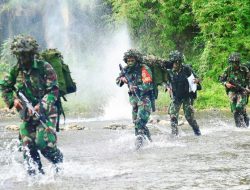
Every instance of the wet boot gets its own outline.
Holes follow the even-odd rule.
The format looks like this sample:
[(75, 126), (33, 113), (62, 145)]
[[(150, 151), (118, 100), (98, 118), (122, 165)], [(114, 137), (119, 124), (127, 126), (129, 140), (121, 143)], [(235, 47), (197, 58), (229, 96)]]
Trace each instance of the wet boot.
[(245, 110), (243, 113), (243, 115), (246, 126), (247, 127), (249, 127), (249, 118)]
[(136, 150), (138, 150), (142, 147), (144, 143), (145, 137), (144, 138), (145, 133), (144, 129), (139, 129), (135, 128), (136, 139), (135, 144)]
[(192, 127), (193, 131), (196, 136), (200, 136), (201, 134), (199, 127), (196, 120), (188, 120), (189, 125)]
[(58, 164), (62, 163), (63, 161), (63, 155), (59, 149), (57, 148), (58, 149), (53, 148), (55, 149), (48, 147), (44, 149), (41, 152), (46, 159), (47, 159), (54, 164), (55, 170), (57, 172), (59, 172), (60, 168), (59, 169)]
[(42, 164), (41, 161), (40, 156), (37, 149), (33, 147), (29, 146), (28, 150), (26, 150), (24, 154), (25, 154), (24, 156), (26, 160), (27, 164), (27, 171), (29, 175), (36, 175), (37, 173), (36, 167), (37, 168), (39, 173), (42, 174), (44, 174), (44, 172), (42, 168)]
[(179, 135), (178, 124), (177, 118), (173, 117), (172, 119), (171, 117), (171, 131), (172, 135), (177, 136)]
[(234, 116), (236, 127), (241, 128), (246, 128), (247, 127), (247, 123), (246, 125), (244, 118), (245, 120), (243, 113), (240, 111), (236, 111), (234, 114)]
[(150, 132), (147, 126), (145, 126), (144, 129), (144, 133), (146, 137), (147, 137), (150, 142), (152, 142), (152, 140)]

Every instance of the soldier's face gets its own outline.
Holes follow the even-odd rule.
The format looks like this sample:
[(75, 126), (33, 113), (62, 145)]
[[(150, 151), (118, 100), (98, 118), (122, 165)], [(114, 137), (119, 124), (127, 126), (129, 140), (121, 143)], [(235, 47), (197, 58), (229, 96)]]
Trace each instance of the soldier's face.
[(181, 65), (179, 62), (174, 62), (173, 67), (174, 70), (179, 70)]
[(27, 67), (30, 65), (31, 65), (32, 61), (34, 57), (34, 55), (28, 52), (23, 52), (19, 57), (21, 61), (22, 64)]
[(239, 67), (239, 63), (237, 62), (231, 62), (232, 67), (236, 69)]
[(134, 57), (130, 57), (128, 58), (127, 59), (127, 65), (130, 67), (135, 65), (136, 61)]

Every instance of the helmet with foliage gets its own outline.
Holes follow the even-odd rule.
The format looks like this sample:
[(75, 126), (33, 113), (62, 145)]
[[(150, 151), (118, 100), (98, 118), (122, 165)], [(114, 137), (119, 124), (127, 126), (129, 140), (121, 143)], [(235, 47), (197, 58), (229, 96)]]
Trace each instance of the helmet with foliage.
[(130, 58), (135, 58), (136, 62), (137, 62), (141, 63), (143, 59), (142, 56), (142, 55), (138, 50), (134, 49), (129, 49), (128, 51), (124, 53), (124, 55), (123, 59), (125, 63), (127, 63), (127, 59)]
[(231, 63), (240, 63), (240, 53), (236, 52), (234, 52), (230, 54), (228, 58), (228, 62)]
[(36, 54), (38, 51), (38, 46), (37, 42), (34, 38), (30, 36), (19, 35), (15, 37), (14, 38), (11, 44), (11, 50), (14, 55), (19, 56), (23, 53), (26, 52)]
[(182, 53), (177, 50), (173, 50), (175, 51), (171, 51), (169, 54), (169, 60), (172, 62), (176, 62), (180, 63), (184, 61), (184, 57)]

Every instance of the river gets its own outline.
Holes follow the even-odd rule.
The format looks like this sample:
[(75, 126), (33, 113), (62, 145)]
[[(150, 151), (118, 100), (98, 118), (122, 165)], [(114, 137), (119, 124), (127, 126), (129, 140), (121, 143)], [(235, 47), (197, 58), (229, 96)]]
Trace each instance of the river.
[(104, 127), (114, 122), (122, 124), (130, 124), (130, 120), (109, 121), (105, 121), (100, 118), (81, 121), (81, 125), (85, 126), (89, 129), (78, 131), (63, 131), (58, 134), (59, 142), (58, 146), (62, 151), (64, 155), (64, 162), (61, 166), (62, 170), (57, 175), (48, 161), (42, 158), (44, 169), (46, 174), (33, 177), (27, 176), (22, 163), (22, 155), (18, 150), (17, 132), (8, 131), (3, 126), (10, 123), (14, 123), (14, 121), (1, 122), (0, 127), (0, 189), (14, 190), (15, 189), (24, 190), (87, 189), (125, 189), (129, 190), (140, 189), (168, 189), (173, 190), (178, 189), (182, 190), (215, 189), (228, 189), (237, 190), (250, 189), (250, 129), (239, 129), (235, 127), (230, 114), (217, 111), (198, 113), (197, 120), (201, 127), (202, 136), (198, 137), (194, 136), (190, 127), (185, 125), (181, 126), (182, 130), (181, 136), (177, 138), (170, 137), (170, 126), (149, 125), (152, 135), (153, 143), (148, 143), (139, 151), (135, 151), (133, 129), (115, 130), (104, 129)]

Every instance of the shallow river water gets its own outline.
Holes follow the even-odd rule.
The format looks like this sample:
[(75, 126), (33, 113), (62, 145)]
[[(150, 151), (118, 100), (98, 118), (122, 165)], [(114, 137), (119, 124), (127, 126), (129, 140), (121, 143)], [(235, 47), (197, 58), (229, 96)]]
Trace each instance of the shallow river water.
[[(83, 120), (82, 124), (88, 128), (88, 130), (76, 131), (63, 131), (58, 134), (59, 142), (58, 146), (62, 151), (64, 155), (64, 163), (61, 165), (62, 171), (56, 175), (48, 160), (42, 159), (46, 174), (33, 177), (27, 176), (22, 161), (22, 155), (17, 149), (17, 132), (7, 131), (3, 126), (15, 121), (0, 122), (0, 189), (36, 190), (73, 189), (126, 189), (130, 190), (137, 189), (168, 189), (173, 190), (178, 189), (182, 190), (187, 189), (236, 189), (250, 189), (250, 129), (238, 129), (234, 126), (233, 121), (228, 114), (217, 112), (199, 114), (197, 121), (201, 127), (202, 136), (198, 137), (194, 136), (189, 126), (181, 126), (182, 130), (181, 136), (177, 138), (172, 138), (170, 134), (170, 126), (149, 125), (152, 135), (153, 143), (148, 143), (139, 151), (135, 151), (133, 129), (115, 130), (104, 129), (103, 127), (114, 122), (114, 121), (102, 121), (101, 119)], [(131, 121), (125, 120), (123, 121), (116, 121), (121, 124), (129, 124)]]

